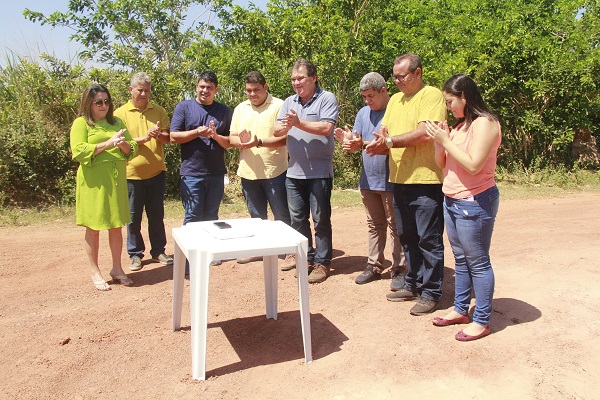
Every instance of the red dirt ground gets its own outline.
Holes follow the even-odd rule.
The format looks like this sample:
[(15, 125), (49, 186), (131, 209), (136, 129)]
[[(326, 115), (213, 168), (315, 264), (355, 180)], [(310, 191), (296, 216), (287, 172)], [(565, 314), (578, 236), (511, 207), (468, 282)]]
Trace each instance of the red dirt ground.
[[(334, 257), (332, 275), (325, 283), (309, 287), (314, 363), (304, 365), (296, 284), (293, 271), (279, 273), (279, 320), (266, 320), (261, 263), (238, 265), (229, 260), (211, 272), (206, 382), (191, 379), (188, 282), (184, 298), (183, 330), (171, 332), (172, 268), (146, 261), (143, 270), (129, 274), (136, 284), (132, 287), (113, 286), (109, 293), (93, 290), (83, 246), (83, 229), (68, 221), (24, 227), (0, 228), (0, 235), (5, 248), (0, 267), (0, 336), (2, 340), (0, 398), (49, 399), (143, 398), (270, 399), (600, 399), (600, 292), (597, 279), (600, 268), (600, 193), (577, 193), (562, 197), (527, 200), (502, 200), (491, 250), (496, 280), (491, 336), (475, 342), (461, 343), (453, 339), (458, 327), (434, 328), (430, 316), (414, 317), (407, 313), (412, 305), (386, 302), (390, 277), (359, 287), (352, 280), (365, 267), (367, 246), (364, 210), (360, 207), (334, 210)], [(453, 259), (447, 245), (444, 296), (441, 307), (434, 315), (441, 315), (453, 305)], [(101, 234), (101, 268), (106, 277), (110, 266), (106, 233)], [(168, 231), (180, 224), (180, 220), (167, 220)], [(167, 251), (172, 253), (171, 236)]]

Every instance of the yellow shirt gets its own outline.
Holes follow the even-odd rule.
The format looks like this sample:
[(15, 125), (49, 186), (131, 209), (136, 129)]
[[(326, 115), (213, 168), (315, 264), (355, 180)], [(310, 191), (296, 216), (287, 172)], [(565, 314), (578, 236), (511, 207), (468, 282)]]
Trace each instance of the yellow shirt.
[[(438, 121), (444, 121), (446, 117), (445, 101), (441, 91), (431, 86), (424, 86), (421, 90), (411, 97), (407, 97), (401, 92), (393, 95), (388, 104), (381, 124), (387, 127), (389, 136), (401, 135), (415, 130), (419, 123), (427, 120)], [(435, 164), (433, 140), (424, 144), (403, 148), (396, 148), (390, 149), (390, 155), (389, 159), (390, 167), (389, 179), (391, 183), (406, 184), (440, 184), (443, 179), (442, 170)]]
[[(255, 107), (247, 100), (239, 104), (234, 110), (230, 130), (233, 133), (239, 133), (245, 129), (255, 135), (260, 139), (268, 138), (273, 136), (274, 128), (278, 115), (283, 104), (283, 100), (276, 98), (269, 94), (264, 104), (260, 107)], [(264, 179), (270, 179), (279, 176), (287, 170), (287, 162), (288, 158), (286, 145), (275, 149), (270, 149), (263, 147), (259, 148), (255, 147), (247, 149), (240, 150), (240, 160), (237, 175), (243, 178), (251, 180)]]
[[(160, 121), (161, 130), (169, 130), (170, 126), (170, 121), (164, 108), (149, 102), (146, 108), (142, 111), (138, 109), (130, 101), (116, 110), (113, 114), (124, 121), (132, 138), (136, 138), (145, 136), (151, 126), (155, 125), (157, 121)], [(137, 180), (148, 179), (153, 177), (166, 170), (166, 166), (164, 160), (163, 144), (154, 139), (144, 143), (140, 143), (136, 156), (127, 163), (127, 179)]]

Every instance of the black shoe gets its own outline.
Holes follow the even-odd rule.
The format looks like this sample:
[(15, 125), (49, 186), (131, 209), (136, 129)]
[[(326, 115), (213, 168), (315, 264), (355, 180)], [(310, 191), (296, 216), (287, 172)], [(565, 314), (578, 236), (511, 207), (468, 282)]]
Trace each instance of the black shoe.
[(396, 268), (391, 270), (391, 275), (390, 290), (395, 292), (405, 287), (405, 280), (406, 270), (402, 268)]
[(359, 275), (355, 278), (355, 283), (358, 284), (365, 284), (375, 280), (381, 279), (381, 273), (377, 271), (375, 271), (373, 266), (369, 265), (368, 265), (364, 271)]

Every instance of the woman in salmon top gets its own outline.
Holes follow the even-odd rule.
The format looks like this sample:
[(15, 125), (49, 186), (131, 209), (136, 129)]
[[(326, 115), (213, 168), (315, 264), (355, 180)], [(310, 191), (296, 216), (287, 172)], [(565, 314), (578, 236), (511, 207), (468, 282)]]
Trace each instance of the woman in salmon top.
[[(456, 124), (449, 130), (447, 122), (437, 124), (430, 121), (426, 122), (427, 134), (435, 140), (435, 156), (437, 165), (444, 170), (443, 190), (444, 194), (444, 217), (447, 233), (455, 259), (455, 291), (454, 308), (442, 317), (435, 317), (432, 323), (436, 326), (445, 326), (459, 324), (469, 324), (454, 337), (461, 342), (479, 339), (490, 334), (489, 324), (492, 311), (492, 302), (494, 287), (494, 275), (490, 261), (489, 252), (492, 234), (499, 203), (499, 194), (494, 178), (498, 150), (501, 140), (501, 131), (498, 117), (489, 110), (482, 98), (478, 87), (468, 75), (458, 74), (451, 77), (444, 85), (444, 96), (448, 110), (457, 118)], [(468, 319), (472, 288), (476, 299), (472, 322)]]

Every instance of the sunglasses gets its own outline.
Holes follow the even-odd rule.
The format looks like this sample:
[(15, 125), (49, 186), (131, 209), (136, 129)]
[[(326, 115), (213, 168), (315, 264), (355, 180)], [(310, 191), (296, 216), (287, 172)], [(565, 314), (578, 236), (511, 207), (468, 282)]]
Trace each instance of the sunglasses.
[(107, 98), (103, 100), (100, 99), (93, 102), (96, 106), (100, 107), (104, 105), (105, 106), (109, 106), (107, 105), (111, 104), (111, 99)]

